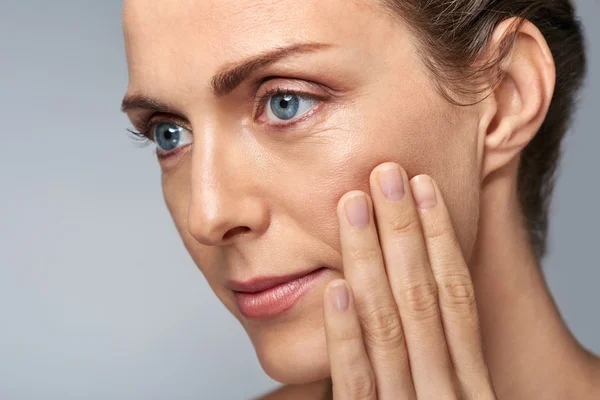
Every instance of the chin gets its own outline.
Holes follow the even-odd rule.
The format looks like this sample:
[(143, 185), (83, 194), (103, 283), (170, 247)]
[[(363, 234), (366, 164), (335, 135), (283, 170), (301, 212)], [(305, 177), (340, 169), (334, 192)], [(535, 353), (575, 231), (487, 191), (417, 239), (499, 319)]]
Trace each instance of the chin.
[[(278, 382), (286, 384), (304, 384), (324, 379), (330, 376), (329, 362), (323, 325), (318, 326), (304, 322), (303, 326), (289, 327), (283, 327), (281, 332), (275, 331), (261, 335), (253, 340), (256, 353), (261, 366), (267, 375)], [(288, 329), (296, 330), (288, 334)]]
[(278, 382), (285, 384), (303, 384), (317, 381), (330, 377), (330, 371), (323, 317), (322, 301), (324, 289), (327, 279), (313, 289), (309, 295), (287, 312), (275, 318), (262, 320), (249, 320), (241, 318), (241, 322), (250, 338), (261, 366), (267, 375)]

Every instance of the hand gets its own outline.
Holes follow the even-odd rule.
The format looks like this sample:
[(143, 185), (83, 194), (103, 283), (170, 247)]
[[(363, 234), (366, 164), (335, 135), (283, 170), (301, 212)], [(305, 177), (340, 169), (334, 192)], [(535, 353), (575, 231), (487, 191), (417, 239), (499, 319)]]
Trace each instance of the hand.
[(439, 189), (430, 177), (423, 175), (409, 179), (405, 171), (395, 163), (385, 163), (374, 169), (370, 179), (372, 199), (364, 192), (354, 191), (344, 194), (337, 207), (345, 279), (337, 279), (329, 283), (324, 294), (324, 317), (334, 396), (335, 400), (350, 399), (496, 399), (490, 376), (483, 355), (473, 285), (468, 268), (452, 226), (451, 220)]

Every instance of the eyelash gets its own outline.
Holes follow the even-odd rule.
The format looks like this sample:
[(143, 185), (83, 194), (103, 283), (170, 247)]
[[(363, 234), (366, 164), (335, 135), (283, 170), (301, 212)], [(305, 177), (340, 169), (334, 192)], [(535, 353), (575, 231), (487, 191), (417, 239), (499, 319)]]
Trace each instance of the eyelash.
[(141, 147), (147, 147), (152, 141), (149, 136), (149, 130), (141, 131), (136, 131), (128, 128), (126, 129), (130, 136), (131, 140), (135, 143)]
[[(288, 94), (323, 101), (322, 97), (314, 94), (301, 91), (292, 90), (279, 87), (270, 89), (256, 99), (256, 105), (254, 108), (254, 115), (256, 116), (266, 106), (269, 99), (276, 95), (284, 95)], [(150, 117), (140, 123), (143, 128), (139, 132), (131, 129), (126, 129), (130, 134), (133, 141), (140, 144), (140, 147), (145, 147), (153, 141), (151, 138), (152, 130), (156, 124), (165, 123), (172, 123), (174, 122), (163, 119), (153, 119)], [(291, 126), (297, 123), (305, 117), (313, 113), (310, 110), (309, 112), (298, 118), (287, 123), (278, 123), (276, 127), (285, 128)]]

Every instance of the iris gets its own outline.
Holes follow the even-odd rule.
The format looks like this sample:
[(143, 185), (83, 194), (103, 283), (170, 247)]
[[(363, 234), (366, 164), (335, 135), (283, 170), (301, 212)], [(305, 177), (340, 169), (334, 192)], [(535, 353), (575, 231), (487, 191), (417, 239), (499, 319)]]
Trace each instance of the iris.
[(271, 110), (276, 117), (282, 120), (289, 120), (293, 118), (297, 113), (300, 106), (300, 99), (298, 95), (292, 94), (277, 94), (272, 97), (270, 103)]
[(161, 123), (156, 126), (154, 133), (155, 142), (159, 148), (163, 151), (169, 151), (173, 150), (178, 147), (181, 139), (181, 134), (184, 128), (178, 126), (173, 124), (167, 123)]

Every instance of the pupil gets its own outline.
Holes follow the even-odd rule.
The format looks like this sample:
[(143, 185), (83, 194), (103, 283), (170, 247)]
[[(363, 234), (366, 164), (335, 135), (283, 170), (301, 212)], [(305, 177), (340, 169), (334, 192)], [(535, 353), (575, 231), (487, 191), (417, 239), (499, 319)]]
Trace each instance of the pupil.
[(279, 104), (281, 108), (287, 108), (288, 106), (288, 101), (284, 99), (282, 99)]

